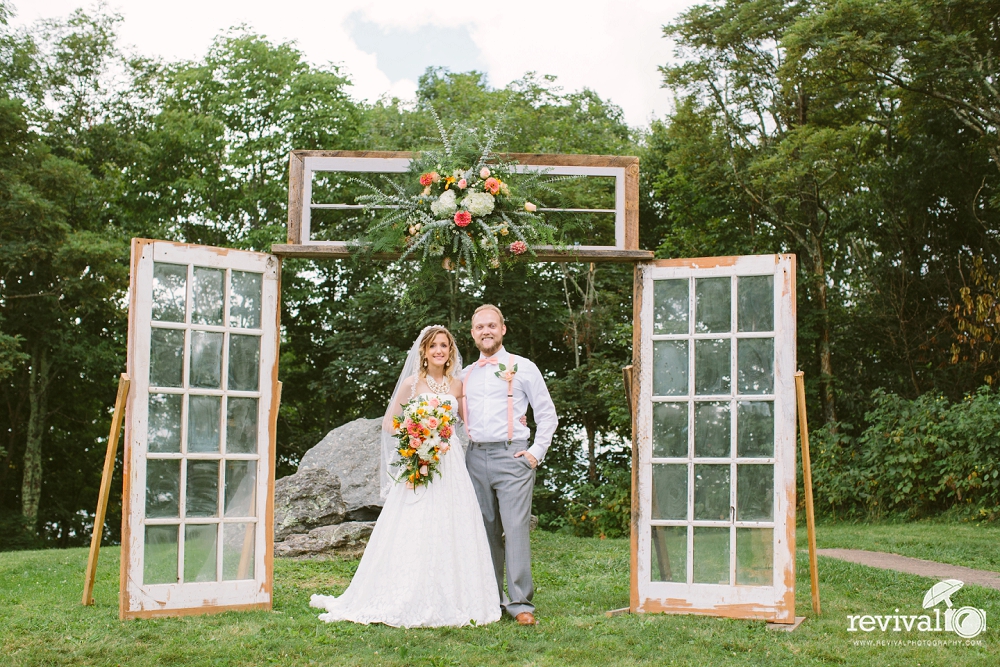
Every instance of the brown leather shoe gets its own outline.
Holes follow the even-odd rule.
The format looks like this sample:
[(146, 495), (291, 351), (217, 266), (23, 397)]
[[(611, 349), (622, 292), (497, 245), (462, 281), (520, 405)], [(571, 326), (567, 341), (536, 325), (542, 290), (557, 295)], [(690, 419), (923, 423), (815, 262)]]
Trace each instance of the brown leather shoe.
[(536, 620), (534, 616), (531, 612), (522, 612), (516, 615), (515, 619), (518, 624), (524, 626), (532, 626), (537, 624)]

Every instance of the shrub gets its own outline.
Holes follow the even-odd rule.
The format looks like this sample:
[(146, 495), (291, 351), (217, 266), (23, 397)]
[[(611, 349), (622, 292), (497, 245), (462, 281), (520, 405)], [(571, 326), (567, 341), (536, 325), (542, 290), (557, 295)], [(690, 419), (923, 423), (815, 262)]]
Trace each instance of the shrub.
[(948, 511), (957, 511), (970, 517), (992, 520), (1000, 515), (1000, 404), (997, 393), (985, 387), (954, 404), (939, 395), (925, 394), (915, 399), (908, 399), (879, 390), (873, 394), (874, 408), (866, 414), (867, 427), (854, 437), (850, 424), (839, 424), (817, 430), (812, 439), (812, 459), (817, 513), (835, 516), (853, 516), (873, 519), (895, 515), (911, 518), (925, 517)]

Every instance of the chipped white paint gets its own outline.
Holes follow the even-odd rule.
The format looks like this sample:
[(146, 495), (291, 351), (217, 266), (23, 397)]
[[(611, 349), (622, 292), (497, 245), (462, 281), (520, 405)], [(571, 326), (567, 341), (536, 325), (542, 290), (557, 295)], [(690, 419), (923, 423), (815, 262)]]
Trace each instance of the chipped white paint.
[[(134, 240), (133, 249), (128, 355), (128, 372), (132, 378), (125, 433), (125, 490), (122, 538), (123, 542), (121, 616), (127, 617), (244, 605), (270, 606), (272, 573), (269, 553), (271, 541), (265, 530), (274, 460), (271, 409), (277, 378), (279, 275), (277, 258), (268, 254), (157, 241)], [(180, 465), (180, 519), (146, 519), (145, 514), (148, 408), (148, 396), (151, 389), (157, 393), (186, 395), (189, 391), (189, 351), (185, 355), (182, 387), (176, 388), (150, 388), (150, 349), (152, 325), (152, 298), (154, 261), (188, 266), (185, 324), (156, 323), (159, 328), (185, 329), (185, 350), (189, 350), (192, 300), (191, 279), (194, 266), (218, 268), (226, 271), (223, 326), (192, 325), (196, 330), (229, 332), (229, 279), (233, 270), (262, 273), (261, 321), (259, 329), (239, 329), (238, 333), (261, 334), (258, 391), (228, 391), (224, 372), (222, 390), (196, 390), (199, 394), (258, 398), (257, 454), (225, 454), (224, 460), (245, 460), (257, 462), (256, 479), (251, 502), (252, 516), (222, 518), (221, 502), (217, 517), (196, 519), (198, 524), (216, 524), (235, 521), (254, 524), (253, 540), (245, 545), (253, 551), (253, 568), (247, 579), (150, 585), (143, 582), (145, 526), (160, 524), (180, 525), (178, 581), (183, 582), (183, 528), (186, 486), (185, 482), (186, 466)], [(219, 455), (189, 454), (154, 454), (159, 459), (208, 458), (219, 459)], [(187, 407), (181, 418), (181, 440), (186, 443)], [(222, 572), (223, 549), (217, 546), (217, 574)], [(220, 490), (223, 480), (224, 464), (220, 466)], [(227, 419), (223, 401), (221, 419)], [(228, 345), (223, 343), (223, 355), (228, 354)]]
[[(638, 534), (636, 556), (638, 605), (636, 611), (662, 611), (764, 619), (786, 623), (794, 622), (794, 577), (795, 465), (796, 457), (794, 373), (796, 369), (795, 264), (791, 254), (662, 261), (640, 265), (642, 296), (639, 319), (642, 333), (639, 353), (639, 395), (636, 401), (636, 437), (638, 448)], [(774, 394), (753, 394), (752, 399), (774, 400), (775, 437), (773, 458), (740, 459), (740, 463), (774, 463), (773, 521), (737, 521), (735, 516), (736, 498), (736, 466), (734, 458), (698, 459), (699, 463), (731, 464), (730, 500), (732, 513), (729, 521), (694, 521), (694, 468), (689, 464), (687, 520), (652, 520), (653, 410), (653, 340), (729, 339), (735, 349), (737, 339), (771, 337), (771, 333), (740, 333), (736, 328), (737, 290), (731, 290), (732, 323), (730, 333), (694, 334), (694, 278), (730, 277), (735, 289), (737, 276), (774, 275)], [(771, 586), (735, 584), (736, 563), (735, 530), (730, 528), (730, 584), (693, 583), (693, 527), (773, 527), (773, 561)], [(689, 330), (687, 334), (653, 335), (654, 279), (690, 279)], [(651, 561), (652, 549), (651, 526), (685, 526), (687, 531), (686, 582), (652, 581)], [(694, 395), (694, 353), (689, 342), (688, 393), (665, 400), (689, 401)], [(738, 388), (736, 354), (731, 354), (731, 392), (715, 398), (726, 401), (736, 401)], [(656, 461), (693, 463), (693, 410), (689, 410), (689, 456)], [(732, 446), (736, 446), (736, 418), (732, 416)], [(700, 394), (698, 400), (714, 398)]]

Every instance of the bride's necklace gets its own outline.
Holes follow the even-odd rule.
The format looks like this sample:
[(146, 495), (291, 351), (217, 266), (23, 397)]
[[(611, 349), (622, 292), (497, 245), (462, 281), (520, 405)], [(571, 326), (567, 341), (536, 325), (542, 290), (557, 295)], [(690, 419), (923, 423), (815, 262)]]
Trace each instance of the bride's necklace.
[(440, 394), (444, 394), (448, 392), (450, 388), (450, 379), (445, 375), (440, 383), (434, 380), (430, 375), (426, 375), (425, 379), (428, 386), (434, 393)]

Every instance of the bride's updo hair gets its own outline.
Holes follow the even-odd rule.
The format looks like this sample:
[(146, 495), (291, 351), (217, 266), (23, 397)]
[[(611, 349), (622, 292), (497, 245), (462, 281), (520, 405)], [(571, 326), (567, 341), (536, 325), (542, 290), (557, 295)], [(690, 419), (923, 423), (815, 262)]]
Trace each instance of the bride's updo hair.
[(449, 330), (442, 326), (435, 325), (427, 328), (420, 340), (419, 347), (420, 364), (418, 373), (421, 378), (426, 377), (428, 364), (427, 359), (427, 353), (432, 342), (438, 334), (445, 334), (448, 338), (450, 349), (448, 360), (445, 362), (444, 369), (445, 376), (449, 378), (453, 378), (457, 370), (457, 348), (455, 339)]

